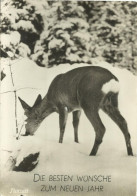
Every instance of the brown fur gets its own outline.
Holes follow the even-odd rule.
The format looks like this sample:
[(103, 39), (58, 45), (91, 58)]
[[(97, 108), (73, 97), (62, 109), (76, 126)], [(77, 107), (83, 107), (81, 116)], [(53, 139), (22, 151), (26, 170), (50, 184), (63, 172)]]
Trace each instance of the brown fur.
[(85, 114), (93, 126), (95, 131), (95, 142), (92, 149), (90, 155), (96, 155), (96, 154), (101, 143), (105, 132), (105, 128), (100, 118), (98, 113), (99, 109), (101, 109), (108, 114), (111, 118), (120, 128), (124, 135), (126, 143), (128, 155), (133, 155), (130, 140), (130, 135), (128, 131), (127, 124), (125, 120), (120, 113), (118, 109), (118, 93), (109, 92), (105, 94), (101, 91), (103, 85), (108, 82), (112, 79), (119, 81), (112, 73), (105, 69), (100, 67), (89, 66), (87, 67), (82, 67), (74, 69), (64, 74), (58, 75), (52, 82), (45, 97), (42, 100), (40, 94), (38, 97), (33, 107), (28, 106), (21, 98), (20, 100), (22, 105), (28, 118), (26, 126), (26, 135), (32, 135), (38, 128), (41, 122), (50, 114), (54, 112), (58, 112), (59, 114), (60, 134), (59, 138), (59, 142), (62, 143), (68, 114), (70, 112), (74, 113), (73, 114), (74, 138), (75, 142), (78, 142), (78, 128), (81, 111), (82, 109), (85, 113)]

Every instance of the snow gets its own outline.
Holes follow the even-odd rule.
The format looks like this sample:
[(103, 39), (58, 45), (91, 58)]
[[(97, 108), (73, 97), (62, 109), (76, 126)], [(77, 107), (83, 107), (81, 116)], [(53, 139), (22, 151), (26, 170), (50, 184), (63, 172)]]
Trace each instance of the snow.
[(4, 49), (8, 47), (9, 47), (10, 49), (11, 45), (16, 46), (18, 43), (19, 45), (20, 39), (20, 34), (16, 31), (14, 31), (9, 34), (1, 34), (1, 45), (2, 45)]
[(73, 24), (71, 20), (69, 21), (67, 21), (67, 24), (65, 20), (62, 20), (61, 23), (55, 25), (55, 27), (56, 29), (61, 28), (64, 30), (69, 29), (71, 29), (73, 26)]
[(19, 22), (14, 24), (13, 26), (16, 30), (21, 29), (28, 31), (36, 32), (35, 28), (34, 27), (34, 26), (31, 21), (20, 20)]
[(83, 32), (77, 32), (73, 34), (73, 36), (78, 38), (84, 40), (86, 43), (90, 41), (90, 37), (89, 33), (85, 33), (85, 31), (83, 35)]
[(50, 41), (48, 46), (50, 50), (51, 49), (58, 47), (57, 48), (59, 47), (60, 48), (64, 46), (65, 45), (61, 39), (54, 39)]
[(19, 18), (18, 14), (16, 13), (15, 8), (14, 8), (10, 5), (11, 3), (10, 1), (8, 4), (4, 6), (4, 4), (1, 8), (2, 14), (2, 19), (5, 18), (9, 20), (10, 21), (12, 22), (10, 23), (15, 23), (15, 20), (18, 20)]
[(23, 57), (27, 57), (28, 54), (29, 56), (31, 52), (29, 47), (27, 47), (29, 46), (21, 42), (18, 47), (19, 55)]
[(67, 59), (73, 62), (74, 60), (74, 62), (79, 61), (80, 61), (80, 59), (78, 55), (76, 54), (71, 54), (73, 53), (69, 54), (68, 53)]
[[(83, 195), (89, 195), (92, 193), (93, 195), (118, 196), (125, 195), (123, 196), (135, 195), (136, 150), (137, 136), (136, 138), (137, 123), (136, 119), (137, 113), (136, 104), (137, 106), (137, 78), (128, 71), (112, 67), (107, 63), (94, 59), (93, 64), (97, 66), (101, 66), (110, 70), (119, 80), (120, 85), (119, 106), (121, 112), (127, 121), (130, 133), (134, 156), (132, 157), (127, 156), (124, 138), (120, 130), (110, 118), (101, 111), (99, 112), (106, 129), (104, 140), (99, 149), (97, 156), (91, 158), (89, 155), (94, 142), (94, 130), (84, 113), (82, 113), (79, 128), (79, 144), (75, 143), (72, 122), (72, 115), (69, 114), (65, 132), (63, 144), (58, 144), (59, 132), (59, 123), (58, 114), (54, 113), (44, 120), (34, 136), (30, 136), (26, 137), (20, 136), (19, 140), (16, 140), (14, 110), (14, 93), (10, 92), (1, 95), (1, 142), (1, 175), (2, 179), (1, 186), (1, 193), (6, 196), (11, 195), (10, 192), (11, 188), (19, 189), (23, 189), (27, 188), (29, 191), (29, 196), (41, 195), (43, 193), (40, 190), (42, 184), (48, 184), (60, 186), (60, 184), (66, 185), (66, 182), (40, 182), (34, 183), (33, 178), (34, 174), (45, 174), (47, 178), (50, 175), (73, 175), (75, 179), (76, 175), (111, 175), (112, 181), (111, 183), (103, 183), (104, 187), (104, 192), (85, 193)], [(63, 64), (50, 69), (39, 67), (32, 61), (26, 58), (16, 61), (12, 61), (12, 69), (14, 80), (15, 88), (17, 90), (17, 95), (27, 102), (31, 107), (35, 101), (39, 93), (44, 97), (53, 78), (59, 74), (80, 66), (85, 66), (85, 64), (75, 64), (71, 66), (68, 64)], [(8, 171), (5, 166), (10, 155), (17, 158), (16, 163), (18, 166), (25, 155), (40, 151), (39, 162), (37, 166), (33, 171), (28, 173)], [(11, 84), (11, 78), (9, 70), (7, 66), (6, 73), (6, 78), (2, 81), (1, 92), (9, 91), (14, 89)], [(17, 112), (19, 131), (24, 121), (24, 112), (19, 101), (17, 101)], [(51, 195), (63, 195), (65, 192), (52, 192), (44, 194)], [(79, 195), (84, 193), (67, 193), (65, 195)], [(84, 186), (92, 185), (94, 183), (83, 183)], [(79, 184), (81, 183), (74, 180), (71, 184)], [(25, 130), (24, 129), (20, 132), (23, 134)]]

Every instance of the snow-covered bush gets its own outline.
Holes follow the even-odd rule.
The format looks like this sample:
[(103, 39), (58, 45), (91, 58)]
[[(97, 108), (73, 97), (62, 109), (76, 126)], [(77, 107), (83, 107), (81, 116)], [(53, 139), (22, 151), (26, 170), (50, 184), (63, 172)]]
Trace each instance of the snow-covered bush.
[[(39, 39), (39, 36), (43, 29), (43, 19), (39, 9), (38, 8), (35, 1), (34, 2), (30, 0), (23, 0), (17, 1), (19, 0), (14, 0), (8, 1), (10, 0), (5, 0), (2, 2), (1, 25), (1, 31), (3, 35), (1, 40), (4, 42), (4, 46), (2, 42), (2, 48), (5, 52), (10, 51), (14, 53), (14, 57), (22, 56), (26, 56), (33, 52), (34, 46), (37, 39)], [(18, 39), (18, 43), (15, 43), (13, 40), (17, 41)], [(18, 33), (18, 34), (16, 38), (15, 32)], [(3, 39), (5, 35), (6, 39)]]
[[(85, 63), (91, 62), (91, 58), (97, 57), (102, 58), (102, 57), (108, 62), (116, 66), (125, 67), (133, 72), (137, 72), (137, 40), (137, 6), (136, 2), (118, 2), (100, 1), (96, 2), (92, 1), (66, 1), (24, 0), (2, 0), (1, 29), (2, 34), (6, 34), (8, 41), (8, 34), (9, 36), (14, 32), (18, 32), (20, 35), (20, 42), (16, 46), (8, 44), (6, 40), (7, 45), (5, 48), (1, 47), (4, 52), (9, 52), (12, 57), (13, 58), (21, 56), (30, 56), (39, 66), (48, 67), (62, 63), (66, 63), (87, 62)], [(11, 55), (12, 52), (15, 55)]]
[(18, 56), (27, 57), (29, 54), (30, 56), (30, 47), (29, 49), (28, 45), (24, 44), (25, 43), (20, 42), (21, 36), (18, 31), (12, 31), (8, 34), (6, 34), (2, 33), (1, 38), (1, 42), (0, 47), (1, 45), (1, 50), (6, 53), (7, 53), (7, 57), (10, 57), (12, 59), (20, 57)]
[(78, 3), (83, 7), (87, 15), (87, 18), (90, 29), (91, 39), (91, 53), (92, 57), (103, 57), (107, 62), (111, 63), (115, 66), (125, 67), (135, 73), (137, 70), (137, 66), (136, 62), (137, 54), (135, 51), (137, 51), (136, 37), (137, 33), (137, 4), (134, 2), (117, 2), (115, 1), (110, 3), (109, 1), (101, 2), (95, 2), (79, 1)]
[(78, 6), (76, 2), (59, 2), (53, 4), (50, 14), (52, 13), (52, 21), (50, 21), (49, 26), (45, 28), (45, 29), (41, 35), (40, 40), (36, 43), (34, 51), (34, 55), (32, 55), (32, 59), (38, 63), (41, 66), (51, 67), (51, 66), (63, 63), (89, 62), (90, 60), (90, 35), (88, 32), (89, 26), (86, 20), (84, 20), (83, 12), (83, 8), (80, 6)]

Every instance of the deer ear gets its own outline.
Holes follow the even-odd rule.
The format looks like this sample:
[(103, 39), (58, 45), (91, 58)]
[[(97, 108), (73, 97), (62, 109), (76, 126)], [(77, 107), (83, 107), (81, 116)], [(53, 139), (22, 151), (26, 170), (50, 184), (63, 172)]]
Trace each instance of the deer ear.
[(22, 106), (25, 111), (27, 110), (28, 111), (32, 108), (19, 97), (18, 98), (20, 101)]
[(39, 104), (42, 100), (42, 98), (40, 94), (39, 94), (33, 106), (34, 107)]

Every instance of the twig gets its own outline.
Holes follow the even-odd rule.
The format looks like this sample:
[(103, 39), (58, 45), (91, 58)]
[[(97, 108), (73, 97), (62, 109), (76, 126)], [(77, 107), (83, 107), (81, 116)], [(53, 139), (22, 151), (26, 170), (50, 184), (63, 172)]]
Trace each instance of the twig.
[(14, 83), (13, 79), (13, 75), (11, 67), (11, 64), (9, 63), (10, 70), (11, 76), (12, 85), (15, 86)]
[(7, 152), (12, 153), (12, 151), (4, 149), (2, 149), (2, 151), (6, 151)]
[[(0, 150), (5, 151), (11, 153), (14, 151), (3, 149), (3, 148)], [(17, 150), (17, 151), (21, 151), (19, 150), (21, 149)]]
[(20, 129), (20, 131), (18, 135), (17, 140), (18, 140), (22, 129), (24, 125), (24, 121)]
[(12, 157), (14, 156), (10, 156), (8, 160), (11, 159), (13, 159), (11, 160), (15, 163), (13, 164), (16, 164), (16, 162), (14, 158)]
[(30, 89), (35, 90), (33, 89), (37, 90), (41, 90), (38, 88), (26, 87), (22, 88), (16, 89), (12, 91), (7, 91), (0, 93), (0, 94), (4, 94), (9, 93), (9, 92), (14, 93), (14, 91), (18, 91), (28, 89)]
[(20, 58), (16, 60), (16, 61), (9, 65), (13, 65), (19, 61), (23, 59), (24, 59), (24, 57), (20, 57)]
[(5, 91), (7, 92), (0, 93), (1, 94), (2, 94), (11, 93), (9, 92), (13, 93), (15, 91)]
[[(18, 128), (17, 115), (17, 95), (16, 90), (12, 91), (14, 92), (15, 100), (15, 118), (16, 132), (16, 136), (18, 133)], [(10, 71), (12, 83), (13, 87), (15, 87), (13, 77), (13, 75), (10, 62), (9, 63)], [(17, 138), (16, 137), (16, 139), (17, 139)]]
[[(15, 114), (16, 128), (16, 134), (18, 134), (18, 128), (17, 115), (17, 95), (16, 91), (14, 91), (15, 99)], [(18, 139), (17, 136), (16, 139)]]
[(36, 88), (28, 87), (22, 87), (24, 88), (20, 88), (15, 91), (18, 91), (27, 89), (31, 89), (34, 90), (35, 89), (36, 90), (40, 90), (40, 88)]

